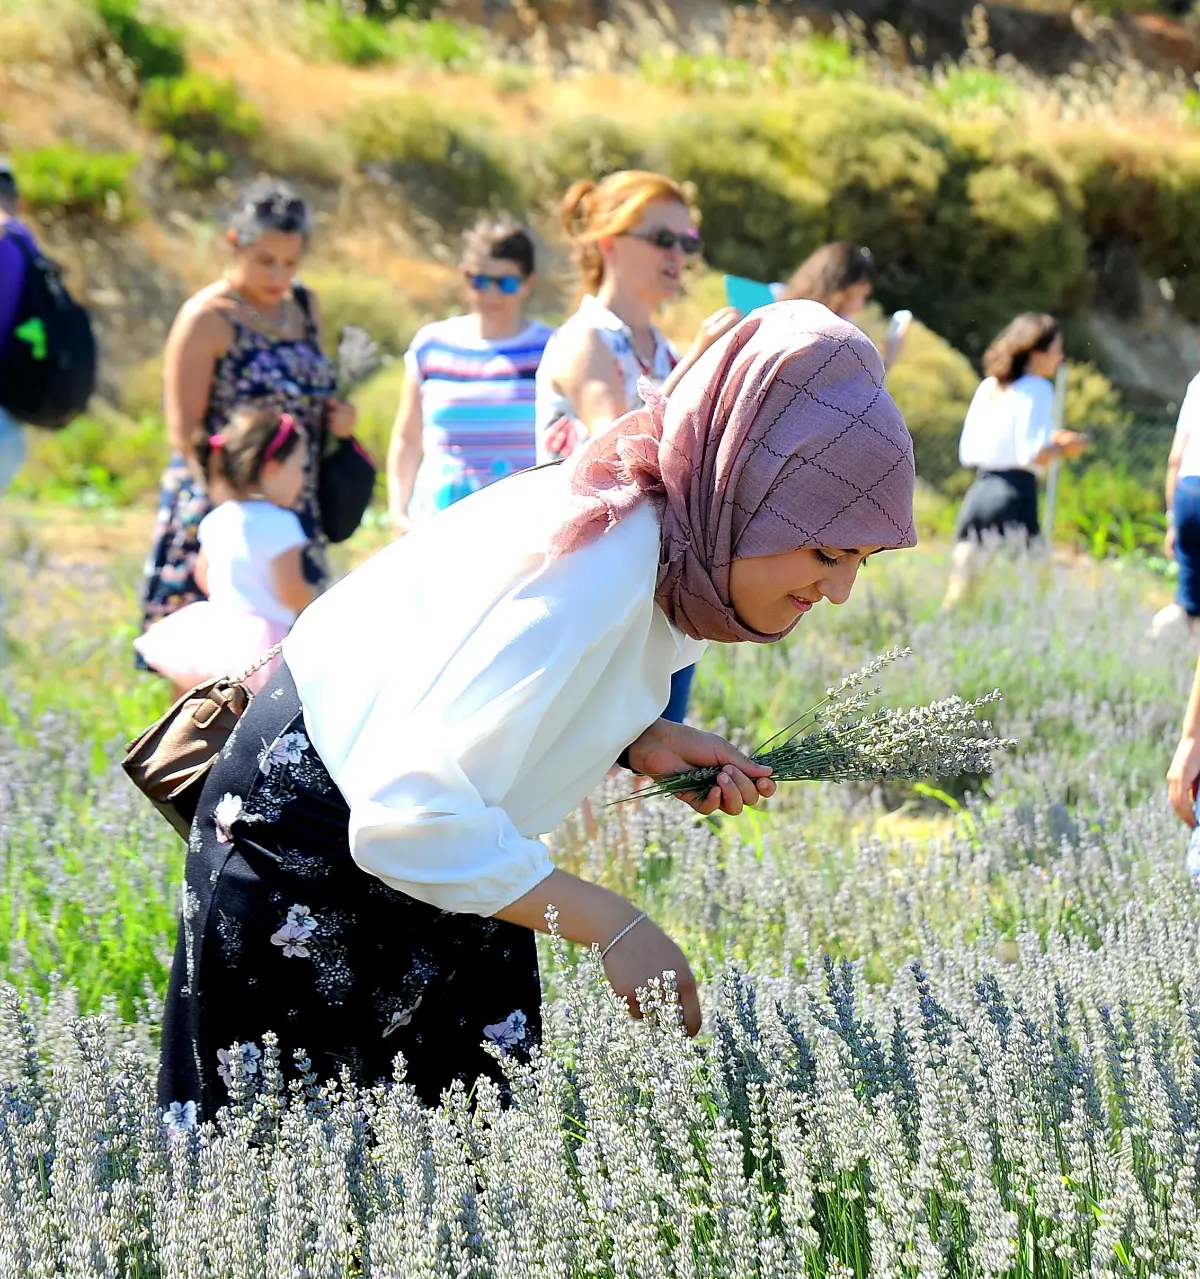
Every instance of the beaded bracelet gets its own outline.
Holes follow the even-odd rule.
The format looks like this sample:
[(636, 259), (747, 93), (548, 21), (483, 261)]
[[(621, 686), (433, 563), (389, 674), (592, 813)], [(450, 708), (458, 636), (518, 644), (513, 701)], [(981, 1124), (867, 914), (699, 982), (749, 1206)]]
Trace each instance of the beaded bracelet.
[(639, 924), (649, 917), (643, 910), (633, 920), (621, 929), (601, 952), (602, 962), (606, 956), (616, 945), (620, 941)]

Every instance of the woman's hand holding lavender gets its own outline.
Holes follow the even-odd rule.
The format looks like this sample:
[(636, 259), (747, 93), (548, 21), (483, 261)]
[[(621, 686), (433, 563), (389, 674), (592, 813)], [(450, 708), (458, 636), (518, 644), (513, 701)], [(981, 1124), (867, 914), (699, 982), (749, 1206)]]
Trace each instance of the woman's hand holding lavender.
[(628, 749), (628, 759), (633, 771), (656, 778), (701, 769), (713, 770), (715, 774), (703, 788), (676, 791), (677, 796), (703, 816), (719, 810), (733, 816), (774, 794), (776, 787), (770, 776), (772, 768), (756, 763), (719, 736), (684, 725), (660, 719), (650, 726)]

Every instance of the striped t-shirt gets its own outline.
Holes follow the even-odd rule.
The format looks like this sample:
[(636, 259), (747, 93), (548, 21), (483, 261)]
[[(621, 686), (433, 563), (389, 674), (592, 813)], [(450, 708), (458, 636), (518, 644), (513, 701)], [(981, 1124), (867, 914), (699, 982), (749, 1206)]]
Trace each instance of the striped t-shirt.
[(495, 341), (479, 338), (477, 317), (464, 315), (426, 325), (416, 335), (405, 357), (408, 373), (420, 383), (423, 415), (423, 455), (410, 509), (414, 518), (426, 517), (502, 477), (533, 465), (536, 459), (534, 419), (536, 370), (553, 329), (535, 320), (512, 338)]

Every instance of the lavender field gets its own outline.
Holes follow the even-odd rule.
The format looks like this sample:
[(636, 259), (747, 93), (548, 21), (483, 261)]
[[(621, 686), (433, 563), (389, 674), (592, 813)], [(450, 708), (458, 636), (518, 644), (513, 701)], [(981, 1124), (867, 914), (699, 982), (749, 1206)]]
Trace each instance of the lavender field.
[(989, 779), (945, 778), (914, 789), (795, 785), (769, 811), (711, 825), (669, 799), (601, 808), (598, 842), (571, 824), (553, 835), (558, 862), (629, 893), (679, 938), (704, 981), (705, 1030), (688, 1042), (665, 1015), (635, 1025), (608, 992), (593, 958), (546, 944), (547, 1041), (532, 1067), (511, 1069), (514, 1104), (504, 1109), (490, 1084), (423, 1110), (402, 1083), (367, 1095), (331, 1080), (283, 1088), (271, 1040), (234, 1067), (236, 1101), (214, 1126), (197, 1129), (186, 1106), (164, 1117), (152, 1099), (155, 1043), (184, 847), (126, 783), (115, 762), (121, 741), (155, 714), (163, 693), (128, 662), (136, 571), (132, 558), (72, 567), (47, 560), (35, 537), (14, 541), (2, 561), (9, 647), (0, 675), (0, 981), (7, 983), (0, 1029), (0, 1275), (300, 1279), (358, 1276), (559, 1277), (947, 1276), (1197, 1275), (1200, 1262), (1200, 903), (1184, 872), (1185, 833), (1168, 811), (1161, 786), (1195, 653), (1144, 638), (1162, 590), (1124, 565), (999, 568), (976, 601), (949, 617), (938, 613), (945, 559), (927, 551), (872, 562), (849, 606), (817, 611), (785, 646), (714, 651), (702, 663), (696, 717), (749, 743), (764, 739), (844, 674), (893, 643), (915, 651), (886, 675), (885, 700), (896, 705), (1003, 689), (997, 727), (1020, 742)]

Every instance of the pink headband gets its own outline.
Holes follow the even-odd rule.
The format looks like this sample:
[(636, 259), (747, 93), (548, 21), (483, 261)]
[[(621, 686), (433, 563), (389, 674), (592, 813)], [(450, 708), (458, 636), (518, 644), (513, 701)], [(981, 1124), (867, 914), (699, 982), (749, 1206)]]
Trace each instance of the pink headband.
[(292, 414), (284, 413), (281, 417), (278, 430), (265, 451), (263, 458), (264, 465), (270, 461), (296, 429), (296, 424)]

